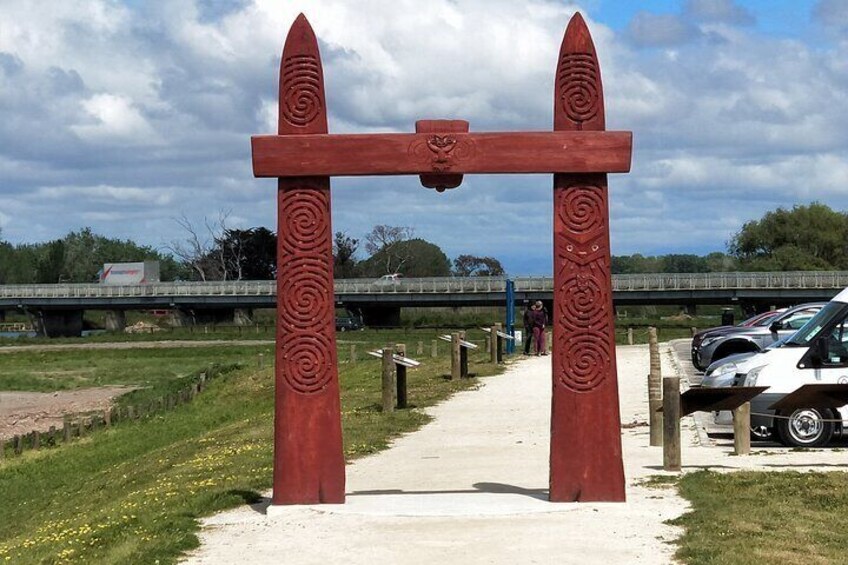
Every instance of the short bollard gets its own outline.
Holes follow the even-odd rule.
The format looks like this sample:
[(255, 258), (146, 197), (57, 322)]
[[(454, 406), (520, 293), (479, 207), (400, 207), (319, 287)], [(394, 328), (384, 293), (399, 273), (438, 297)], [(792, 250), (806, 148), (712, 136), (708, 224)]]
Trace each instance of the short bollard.
[(356, 344), (351, 344), (350, 346), (350, 350), (349, 359), (351, 363), (353, 363), (357, 362), (357, 349)]
[(661, 362), (659, 352), (656, 328), (650, 327), (648, 331), (649, 341), (649, 353), (650, 365), (648, 379), (648, 385), (650, 446), (659, 446), (663, 445), (663, 413), (659, 411), (662, 406), (662, 393), (663, 381), (661, 371)]
[(421, 357), (424, 353), (424, 342), (422, 341), (418, 341), (417, 344), (416, 355)]
[[(407, 407), (407, 367), (401, 364), (396, 364), (395, 368), (396, 372), (397, 408), (401, 409)], [(406, 344), (397, 344), (395, 347), (395, 352), (402, 357), (406, 357)]]
[(628, 326), (627, 331), (627, 344), (629, 345), (633, 345), (634, 343), (634, 337), (633, 328)]
[(503, 327), (501, 323), (494, 324), (497, 329), (497, 333), (495, 334), (496, 346), (496, 357), (498, 365), (504, 363), (504, 339), (498, 334), (503, 333)]
[(490, 354), (490, 361), (493, 365), (498, 363), (498, 342), (500, 341), (497, 337), (497, 326), (493, 324), (490, 328), (489, 336), (490, 336), (489, 346)]
[(468, 377), (468, 347), (461, 347), (461, 342), (466, 340), (466, 333), (467, 332), (463, 331), (459, 333), (460, 339), (460, 377), (464, 378)]
[(460, 333), (456, 332), (451, 334), (451, 379), (456, 380), (460, 379), (462, 375), (461, 368), (461, 338)]
[(694, 337), (698, 332), (698, 331), (697, 327), (692, 327), (690, 328), (691, 336)]
[(63, 442), (66, 443), (70, 442), (72, 433), (71, 428), (71, 424), (70, 419), (66, 416), (63, 423)]
[(681, 468), (680, 416), (681, 412), (680, 389), (680, 380), (678, 376), (664, 377), (663, 379), (663, 470), (679, 472)]
[(41, 435), (39, 431), (36, 429), (33, 433), (32, 444), (32, 448), (35, 450), (39, 450), (41, 446)]
[(264, 370), (264, 354), (259, 352), (258, 357), (258, 369), (262, 370), (263, 368)]
[(733, 418), (734, 438), (734, 453), (737, 455), (748, 455), (750, 452), (750, 402), (746, 402), (732, 411)]
[(393, 412), (394, 408), (394, 374), (395, 366), (393, 358), (393, 348), (387, 345), (383, 348), (382, 355), (382, 408), (383, 412)]
[(438, 340), (433, 339), (431, 343), (431, 357), (434, 358), (438, 356)]

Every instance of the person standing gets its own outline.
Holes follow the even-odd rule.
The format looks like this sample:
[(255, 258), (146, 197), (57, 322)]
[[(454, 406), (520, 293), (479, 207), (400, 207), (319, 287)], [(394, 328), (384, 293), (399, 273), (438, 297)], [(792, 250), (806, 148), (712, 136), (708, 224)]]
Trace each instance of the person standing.
[(532, 313), (533, 331), (533, 337), (535, 348), (535, 353), (537, 356), (542, 355), (547, 355), (545, 348), (545, 330), (547, 318), (543, 305), (541, 301), (536, 301), (533, 307)]
[(524, 331), (524, 355), (529, 355), (532, 341), (533, 339), (533, 302), (527, 302), (523, 315)]

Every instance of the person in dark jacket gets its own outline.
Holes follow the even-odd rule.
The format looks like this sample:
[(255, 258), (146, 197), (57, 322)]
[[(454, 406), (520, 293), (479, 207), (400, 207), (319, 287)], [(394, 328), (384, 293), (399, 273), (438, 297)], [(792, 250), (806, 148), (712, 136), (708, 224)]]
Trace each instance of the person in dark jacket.
[(547, 355), (545, 347), (545, 330), (547, 318), (543, 305), (541, 301), (536, 301), (532, 311), (531, 316), (533, 327), (533, 337), (536, 355)]
[(523, 314), (524, 334), (524, 355), (529, 355), (533, 336), (533, 323), (532, 318), (533, 304), (532, 302), (528, 302)]

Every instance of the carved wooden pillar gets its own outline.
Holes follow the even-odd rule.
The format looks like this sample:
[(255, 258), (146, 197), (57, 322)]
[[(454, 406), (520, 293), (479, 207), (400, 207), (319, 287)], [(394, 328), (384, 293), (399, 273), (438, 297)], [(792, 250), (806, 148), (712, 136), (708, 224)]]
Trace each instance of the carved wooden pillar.
[[(615, 360), (614, 326), (610, 268), (608, 193), (606, 174), (554, 174), (554, 306), (552, 314), (553, 334), (553, 384), (550, 465), (550, 501), (624, 501), (625, 491), (621, 446), (619, 406)], [(600, 71), (593, 43), (582, 16), (575, 14), (568, 26), (561, 47), (556, 76), (554, 130), (604, 130), (604, 107)]]
[[(329, 177), (292, 177), (278, 179), (278, 239), (276, 379), (274, 481), (273, 504), (344, 503), (345, 474), (342, 442), (334, 317), (332, 239)], [(314, 32), (304, 16), (300, 15), (290, 29), (283, 52), (280, 74), (278, 135), (323, 134), (328, 132), (322, 65)]]

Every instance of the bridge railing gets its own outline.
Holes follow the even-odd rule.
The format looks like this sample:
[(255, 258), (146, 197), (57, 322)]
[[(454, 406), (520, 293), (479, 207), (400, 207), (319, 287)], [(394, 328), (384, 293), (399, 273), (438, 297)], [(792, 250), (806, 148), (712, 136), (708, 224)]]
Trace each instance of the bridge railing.
[[(848, 287), (848, 271), (833, 272), (799, 272), (640, 274), (613, 275), (612, 284), (614, 292), (757, 289), (840, 289)], [(100, 298), (230, 296), (274, 296), (276, 292), (276, 281), (215, 281), (211, 282), (168, 282), (133, 285), (69, 284), (15, 285), (0, 285), (0, 299), (77, 298)], [(335, 281), (335, 294), (413, 294), (496, 293), (505, 292), (506, 277), (438, 277), (434, 278), (409, 278), (392, 281), (365, 279), (339, 279)], [(549, 277), (535, 277), (521, 276), (513, 278), (517, 292), (553, 292), (553, 279)]]

